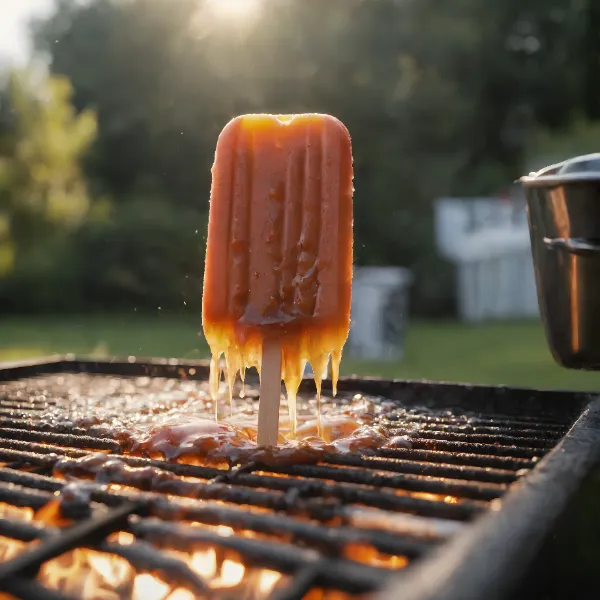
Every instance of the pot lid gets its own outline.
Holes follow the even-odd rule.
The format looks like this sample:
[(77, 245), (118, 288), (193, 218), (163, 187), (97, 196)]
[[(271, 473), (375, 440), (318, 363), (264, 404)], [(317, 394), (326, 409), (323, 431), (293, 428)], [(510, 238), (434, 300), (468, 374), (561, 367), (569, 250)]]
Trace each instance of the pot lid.
[(545, 186), (562, 184), (567, 182), (586, 181), (600, 181), (600, 153), (594, 153), (575, 157), (553, 165), (544, 168), (536, 172), (531, 172), (529, 175), (521, 177), (518, 181), (526, 186)]

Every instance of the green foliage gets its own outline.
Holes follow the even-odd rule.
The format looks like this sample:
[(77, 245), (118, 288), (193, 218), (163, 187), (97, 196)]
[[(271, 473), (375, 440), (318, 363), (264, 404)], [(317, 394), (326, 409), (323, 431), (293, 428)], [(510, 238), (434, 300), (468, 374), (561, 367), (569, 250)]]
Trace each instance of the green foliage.
[(528, 163), (527, 167), (531, 170), (536, 170), (548, 165), (559, 162), (575, 156), (598, 152), (600, 151), (600, 122), (595, 122), (579, 115), (565, 127), (558, 130), (550, 130), (546, 128), (539, 128), (532, 133), (528, 146)]
[(80, 312), (105, 310), (107, 306), (116, 309), (134, 309), (140, 312), (163, 310), (184, 312), (190, 309), (198, 312), (200, 306), (205, 238), (200, 234), (207, 228), (203, 214), (188, 210), (173, 211), (165, 200), (144, 197), (134, 198), (113, 208), (107, 218), (89, 219), (77, 230), (68, 235), (51, 237), (42, 245), (34, 245), (23, 256), (13, 274), (0, 289), (0, 306), (6, 310), (24, 312)]
[(80, 225), (89, 210), (90, 202), (79, 161), (93, 141), (96, 131), (96, 117), (91, 110), (76, 114), (70, 102), (72, 87), (66, 78), (57, 75), (37, 81), (29, 72), (12, 72), (8, 82), (6, 98), (14, 117), (3, 132), (0, 147), (0, 275), (7, 276), (13, 268), (29, 270), (26, 266), (34, 255), (42, 257), (41, 265), (50, 258), (46, 245), (53, 242), (53, 238)]
[(78, 250), (80, 294), (87, 309), (103, 309), (107, 306), (123, 309), (132, 308), (141, 311), (200, 309), (201, 286), (204, 263), (203, 258), (207, 223), (203, 214), (189, 209), (175, 209), (162, 198), (143, 197), (130, 199), (116, 207), (109, 220), (88, 223), (79, 233), (74, 243)]
[(12, 110), (16, 117), (14, 125), (3, 145), (4, 149), (0, 162), (0, 191), (3, 209), (16, 218), (30, 216), (61, 226), (73, 226), (81, 222), (89, 207), (89, 200), (79, 161), (95, 138), (96, 130), (96, 119), (94, 113), (88, 110), (76, 115), (71, 102), (72, 86), (65, 77), (53, 76), (43, 81), (34, 81), (31, 75), (26, 72), (16, 72), (11, 75), (8, 87), (8, 97)]

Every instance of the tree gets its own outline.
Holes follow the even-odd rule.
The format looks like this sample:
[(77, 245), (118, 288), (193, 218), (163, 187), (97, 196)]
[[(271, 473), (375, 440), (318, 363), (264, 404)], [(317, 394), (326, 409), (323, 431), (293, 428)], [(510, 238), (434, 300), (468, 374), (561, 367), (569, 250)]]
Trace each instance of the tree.
[[(2, 217), (4, 236), (4, 251), (6, 257), (9, 232), (16, 259), (22, 254), (36, 252), (49, 236), (61, 230), (68, 230), (81, 224), (91, 206), (80, 162), (93, 141), (96, 133), (96, 117), (89, 109), (77, 115), (71, 103), (72, 88), (67, 78), (56, 76), (40, 79), (25, 71), (11, 73), (5, 96), (9, 109), (5, 109), (4, 129), (0, 143), (0, 213)], [(9, 262), (0, 260), (7, 272)]]
[(402, 264), (416, 269), (417, 306), (450, 307), (452, 294), (448, 270), (435, 256), (431, 206), (438, 196), (495, 194), (523, 173), (530, 134), (540, 126), (553, 130), (566, 126), (579, 110), (591, 115), (598, 78), (597, 31), (585, 23), (587, 14), (597, 22), (594, 0), (507, 0), (495, 3), (467, 0), (263, 0), (254, 18), (224, 20), (215, 16), (210, 0), (59, 0), (55, 14), (36, 25), (36, 47), (49, 55), (51, 72), (70, 78), (74, 89), (73, 101), (77, 110), (93, 109), (98, 115), (98, 136), (85, 168), (93, 188), (107, 190), (119, 206), (148, 195), (175, 212), (194, 214), (195, 224), (206, 219), (211, 170), (217, 133), (232, 116), (246, 112), (329, 112), (342, 118), (353, 135), (356, 173), (355, 228), (357, 262), (364, 264)]

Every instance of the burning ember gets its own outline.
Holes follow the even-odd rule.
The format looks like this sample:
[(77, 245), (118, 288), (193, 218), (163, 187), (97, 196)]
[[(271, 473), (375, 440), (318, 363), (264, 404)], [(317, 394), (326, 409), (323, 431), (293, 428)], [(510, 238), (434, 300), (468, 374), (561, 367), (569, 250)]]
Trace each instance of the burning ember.
[[(48, 587), (85, 600), (117, 600), (126, 598), (134, 600), (192, 600), (199, 597), (197, 591), (166, 581), (154, 573), (138, 573), (125, 559), (109, 554), (79, 549), (45, 564), (39, 575), (39, 580)], [(215, 549), (186, 554), (169, 553), (183, 562), (206, 583), (205, 597), (220, 599), (245, 598), (249, 600), (267, 598), (281, 578), (281, 574), (265, 569), (246, 569), (241, 562), (228, 558), (220, 561)]]

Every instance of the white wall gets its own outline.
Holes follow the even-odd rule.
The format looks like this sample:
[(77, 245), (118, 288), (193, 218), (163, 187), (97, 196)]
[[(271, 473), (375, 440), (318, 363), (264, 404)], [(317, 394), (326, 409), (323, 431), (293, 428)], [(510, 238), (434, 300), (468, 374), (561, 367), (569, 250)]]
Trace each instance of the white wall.
[(463, 199), (445, 198), (436, 203), (436, 232), (438, 249), (443, 256), (457, 265), (457, 286), (459, 315), (464, 321), (475, 322), (490, 319), (503, 319), (539, 316), (525, 205), (521, 198), (514, 201), (490, 198)]

